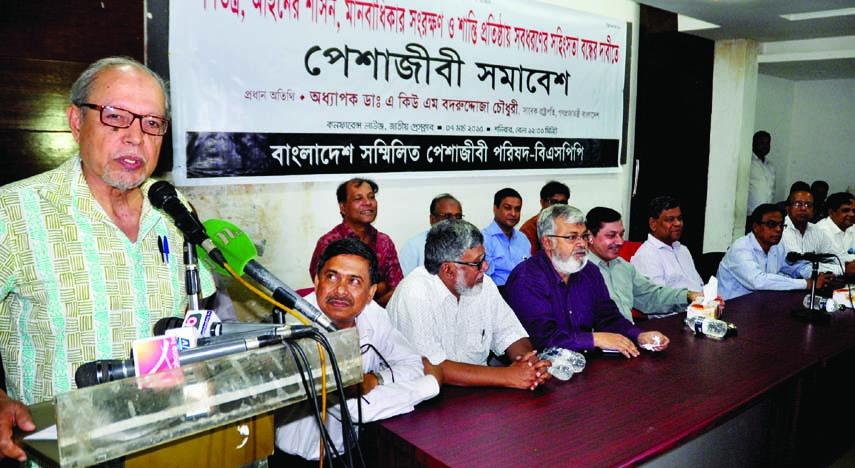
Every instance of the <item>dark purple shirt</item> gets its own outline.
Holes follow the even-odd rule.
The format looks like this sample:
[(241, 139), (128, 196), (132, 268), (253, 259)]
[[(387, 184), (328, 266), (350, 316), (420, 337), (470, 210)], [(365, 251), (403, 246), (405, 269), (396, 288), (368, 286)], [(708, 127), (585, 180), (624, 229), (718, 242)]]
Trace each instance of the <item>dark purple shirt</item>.
[(612, 299), (598, 267), (590, 262), (580, 271), (570, 276), (565, 285), (546, 253), (541, 250), (535, 255), (519, 264), (511, 273), (506, 284), (505, 294), (508, 302), (529, 334), (533, 347), (540, 350), (555, 346), (577, 351), (594, 349), (592, 331), (618, 333), (636, 341), (641, 331), (623, 317)]

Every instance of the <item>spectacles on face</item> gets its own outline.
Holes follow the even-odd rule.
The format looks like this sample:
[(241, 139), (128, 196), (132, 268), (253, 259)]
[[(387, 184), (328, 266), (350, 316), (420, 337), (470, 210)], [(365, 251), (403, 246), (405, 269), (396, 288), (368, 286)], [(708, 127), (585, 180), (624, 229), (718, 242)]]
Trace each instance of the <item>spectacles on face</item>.
[(115, 128), (128, 128), (133, 124), (134, 120), (139, 119), (142, 132), (155, 136), (162, 136), (166, 134), (171, 120), (155, 115), (142, 115), (134, 113), (128, 110), (113, 106), (105, 106), (89, 103), (79, 103), (76, 107), (84, 107), (100, 111), (100, 122), (107, 126)]
[(454, 219), (458, 220), (462, 220), (464, 216), (462, 213), (444, 213), (440, 214), (434, 216), (441, 220), (450, 220)]
[(551, 206), (559, 204), (562, 205), (567, 205), (569, 200), (565, 199), (559, 199), (551, 198), (546, 200), (549, 205)]
[(464, 265), (472, 267), (479, 271), (481, 270), (486, 262), (486, 255), (474, 262), (452, 261), (449, 263)]
[(770, 220), (762, 222), (760, 224), (765, 226), (770, 229), (775, 229), (779, 227), (784, 228), (788, 227), (786, 226), (788, 225), (784, 222), (778, 222)]
[(800, 202), (798, 201), (791, 204), (795, 208), (800, 209), (802, 208), (809, 209), (813, 208), (814, 204), (810, 202)]
[(593, 238), (592, 234), (588, 233), (579, 235), (577, 234), (571, 234), (566, 236), (554, 235), (546, 235), (546, 237), (559, 238), (567, 240), (571, 243), (575, 243), (581, 240), (587, 243), (591, 242)]

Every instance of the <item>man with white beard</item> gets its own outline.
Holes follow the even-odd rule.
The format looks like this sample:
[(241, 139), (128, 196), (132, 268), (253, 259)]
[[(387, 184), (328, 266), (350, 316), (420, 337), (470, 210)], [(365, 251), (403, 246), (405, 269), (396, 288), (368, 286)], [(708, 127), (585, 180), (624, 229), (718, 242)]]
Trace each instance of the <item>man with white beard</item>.
[(617, 351), (629, 358), (640, 355), (635, 343), (654, 351), (664, 350), (668, 345), (669, 339), (658, 331), (643, 332), (622, 316), (611, 297), (598, 267), (587, 262), (587, 244), (592, 239), (586, 228), (584, 215), (577, 208), (567, 205), (555, 205), (543, 210), (538, 221), (538, 235), (544, 249), (517, 266), (509, 276), (506, 288), (508, 302), (529, 334), (534, 345), (542, 349), (553, 346), (584, 352), (597, 348)]
[[(454, 219), (440, 222), (432, 226), (426, 237), (424, 266), (417, 267), (399, 284), (387, 306), (387, 310), (392, 321), (415, 348), (433, 364), (442, 367), (445, 384), (468, 386), (498, 386), (533, 390), (551, 377), (547, 372), (550, 362), (538, 359), (520, 322), (502, 298), (495, 284), (485, 273), (488, 269), (481, 231), (469, 222)], [(494, 367), (486, 365), (491, 351), (498, 356), (505, 355), (512, 363), (506, 367)]]

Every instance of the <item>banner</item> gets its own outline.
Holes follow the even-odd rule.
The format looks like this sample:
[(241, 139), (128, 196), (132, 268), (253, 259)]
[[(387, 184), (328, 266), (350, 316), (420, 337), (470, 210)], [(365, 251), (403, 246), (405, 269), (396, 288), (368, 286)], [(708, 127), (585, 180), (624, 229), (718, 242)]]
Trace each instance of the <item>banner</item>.
[(170, 2), (170, 56), (175, 180), (184, 185), (312, 180), (324, 175), (402, 172), (452, 173), (459, 171), (543, 170), (617, 167), (622, 133), (626, 25), (622, 22), (531, 1), (453, 1), (263, 0), (183, 0)]

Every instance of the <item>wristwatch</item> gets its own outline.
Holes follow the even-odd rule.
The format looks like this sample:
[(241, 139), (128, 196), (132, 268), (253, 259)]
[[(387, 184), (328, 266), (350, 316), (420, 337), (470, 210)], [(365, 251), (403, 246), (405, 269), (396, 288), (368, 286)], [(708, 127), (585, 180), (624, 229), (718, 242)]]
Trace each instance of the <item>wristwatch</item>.
[(374, 371), (369, 371), (368, 374), (372, 375), (377, 379), (378, 385), (382, 385), (384, 384), (384, 380), (381, 374)]

